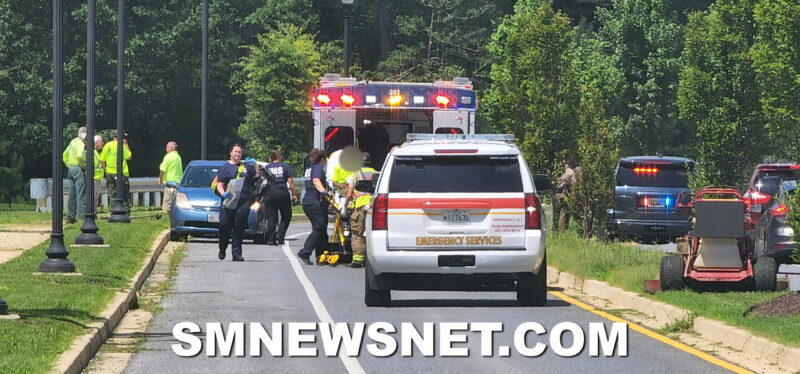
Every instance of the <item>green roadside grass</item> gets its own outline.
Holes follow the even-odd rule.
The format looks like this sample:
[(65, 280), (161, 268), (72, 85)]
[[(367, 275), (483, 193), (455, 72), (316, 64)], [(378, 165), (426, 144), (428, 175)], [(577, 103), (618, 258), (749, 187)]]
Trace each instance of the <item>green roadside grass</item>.
[(743, 316), (751, 306), (787, 293), (789, 291), (773, 292), (697, 292), (689, 290), (660, 292), (654, 295), (643, 294), (643, 280), (657, 279), (660, 258), (664, 255), (660, 252), (637, 249), (632, 244), (613, 241), (605, 242), (597, 240), (584, 241), (572, 231), (560, 233), (550, 233), (548, 240), (548, 265), (585, 279), (596, 279), (627, 290), (638, 293), (648, 298), (686, 309), (694, 315), (714, 319), (745, 329), (755, 334), (789, 346), (800, 347), (800, 316), (771, 317)]
[[(46, 258), (44, 253), (49, 245), (49, 241), (27, 251), (19, 257), (0, 266), (0, 296), (8, 302), (11, 313), (21, 315), (20, 320), (0, 320), (0, 373), (45, 373), (49, 371), (59, 354), (67, 350), (74, 339), (87, 332), (86, 326), (95, 320), (113, 298), (115, 292), (128, 286), (131, 278), (138, 272), (157, 235), (169, 225), (166, 219), (157, 220), (151, 219), (134, 219), (131, 224), (110, 224), (103, 220), (98, 220), (99, 231), (110, 248), (67, 247), (70, 253), (69, 258), (75, 265), (81, 276), (33, 274), (38, 271), (39, 263)], [(65, 230), (65, 244), (72, 244), (76, 235), (80, 233), (78, 225), (68, 225)]]

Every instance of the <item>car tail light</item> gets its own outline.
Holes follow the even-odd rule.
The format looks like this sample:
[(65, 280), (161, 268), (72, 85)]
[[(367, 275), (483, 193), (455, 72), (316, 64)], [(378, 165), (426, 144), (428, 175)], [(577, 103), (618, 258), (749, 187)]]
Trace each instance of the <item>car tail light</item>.
[(525, 195), (525, 216), (526, 222), (525, 222), (527, 230), (536, 230), (541, 229), (541, 205), (537, 194), (530, 193)]
[(762, 193), (758, 191), (752, 190), (750, 190), (747, 194), (749, 200), (751, 205), (754, 204), (762, 204), (767, 203), (771, 199), (771, 195)]
[(772, 209), (772, 216), (775, 217), (784, 217), (788, 214), (789, 210), (788, 206), (787, 206), (783, 204), (779, 204)]
[(319, 94), (316, 98), (319, 103), (325, 105), (329, 105), (331, 101), (331, 97), (326, 94)]
[(372, 226), (372, 230), (388, 230), (388, 194), (378, 194), (374, 201), (373, 210)]

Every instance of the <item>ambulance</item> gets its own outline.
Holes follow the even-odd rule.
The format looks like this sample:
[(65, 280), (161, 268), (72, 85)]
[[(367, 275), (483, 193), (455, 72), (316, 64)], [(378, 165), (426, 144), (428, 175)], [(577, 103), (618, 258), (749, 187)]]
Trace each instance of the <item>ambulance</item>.
[(545, 219), (539, 193), (552, 187), (547, 176), (532, 174), (510, 135), (430, 134), (407, 134), (407, 141), (390, 152), (375, 186), (373, 204), (367, 220), (367, 256), (365, 270), (365, 302), (367, 306), (389, 306), (392, 290), (511, 291), (516, 291), (517, 300), (524, 305), (542, 306), (547, 302), (546, 271)]
[(313, 93), (313, 131), (314, 147), (326, 150), (329, 155), (349, 145), (370, 153), (373, 167), (379, 170), (391, 148), (405, 142), (407, 134), (417, 133), (430, 134), (474, 134), (477, 103), (471, 81), (466, 78), (455, 78), (451, 81), (437, 81), (432, 83), (382, 82), (358, 81), (354, 78), (343, 78), (337, 74), (326, 74), (320, 81), (318, 88)]

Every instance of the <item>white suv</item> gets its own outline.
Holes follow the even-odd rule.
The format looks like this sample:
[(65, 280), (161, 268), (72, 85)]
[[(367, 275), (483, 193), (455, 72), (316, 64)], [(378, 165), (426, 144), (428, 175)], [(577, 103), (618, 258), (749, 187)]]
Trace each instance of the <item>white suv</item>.
[(526, 305), (544, 305), (547, 299), (546, 290), (545, 219), (537, 191), (551, 188), (547, 176), (531, 174), (511, 135), (449, 135), (409, 134), (406, 143), (393, 149), (387, 158), (376, 185), (372, 209), (367, 220), (367, 259), (365, 275), (365, 303), (369, 306), (388, 306), (393, 290), (517, 291), (517, 300)]

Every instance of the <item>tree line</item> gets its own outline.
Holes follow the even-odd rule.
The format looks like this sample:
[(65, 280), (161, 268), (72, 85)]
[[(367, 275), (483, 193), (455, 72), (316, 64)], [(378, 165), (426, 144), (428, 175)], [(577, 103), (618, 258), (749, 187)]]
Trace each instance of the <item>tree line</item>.
[[(463, 75), (472, 79), (479, 96), (479, 131), (514, 133), (532, 168), (555, 175), (562, 158), (572, 157), (580, 164), (585, 187), (586, 200), (596, 202), (581, 209), (600, 212), (607, 195), (596, 195), (599, 185), (611, 183), (608, 163), (619, 156), (657, 153), (692, 157), (699, 162), (696, 184), (740, 184), (758, 161), (796, 160), (800, 149), (798, 57), (800, 6), (789, 0), (516, 0), (418, 0), (414, 1), (356, 0), (352, 9), (353, 76), (364, 80), (426, 81)], [(321, 74), (341, 70), (344, 7), (337, 1), (305, 0), (211, 0), (210, 37), (209, 158), (225, 158), (225, 145), (242, 140), (259, 156), (279, 147), (295, 165), (310, 148), (310, 93)], [(199, 158), (201, 3), (172, 0), (128, 0), (125, 122), (134, 155), (131, 166), (133, 176), (153, 175), (166, 140), (177, 140), (185, 160)], [(50, 172), (51, 10), (47, 4), (9, 0), (0, 5), (0, 133), (0, 182), (4, 196), (24, 194), (24, 179), (47, 176)], [(66, 138), (72, 137), (85, 118), (85, 2), (66, 0), (65, 33)], [(115, 128), (116, 1), (98, 1), (97, 122), (100, 129)]]

